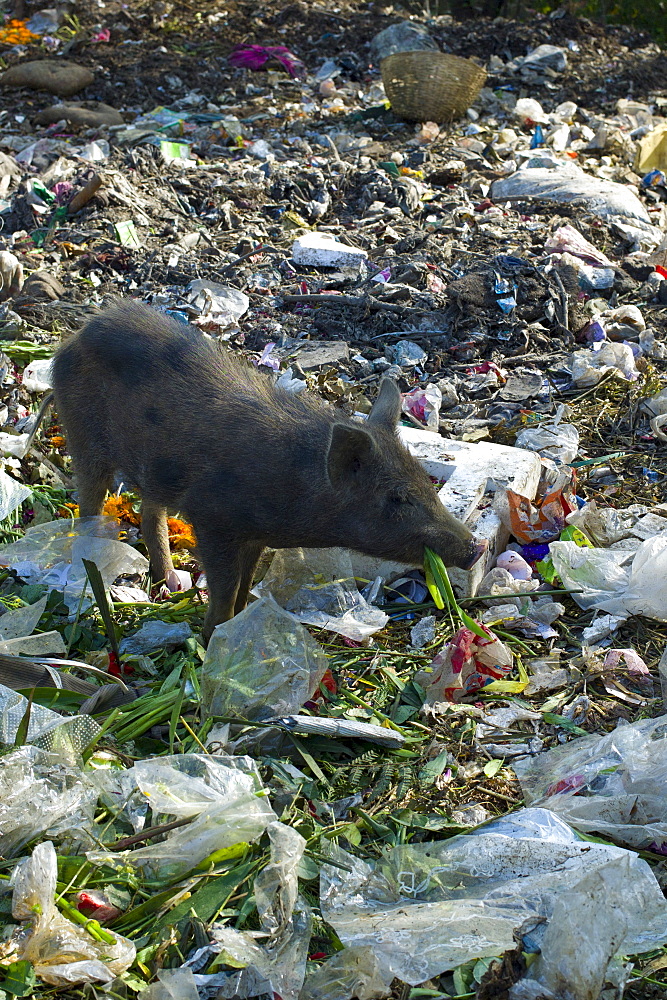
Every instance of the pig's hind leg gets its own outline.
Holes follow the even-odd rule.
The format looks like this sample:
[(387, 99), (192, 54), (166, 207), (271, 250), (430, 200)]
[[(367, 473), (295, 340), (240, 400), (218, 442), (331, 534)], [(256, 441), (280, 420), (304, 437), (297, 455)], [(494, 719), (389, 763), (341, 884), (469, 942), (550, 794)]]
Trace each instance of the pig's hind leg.
[(226, 536), (193, 518), (193, 524), (198, 542), (198, 553), (204, 568), (209, 596), (208, 607), (203, 629), (203, 636), (207, 642), (216, 626), (234, 616), (238, 594), (245, 564), (243, 553), (245, 547), (242, 543), (230, 542)]
[(246, 606), (255, 571), (264, 547), (262, 543), (248, 542), (243, 547), (241, 553), (241, 575), (235, 603), (234, 614), (239, 614)]
[(154, 585), (164, 580), (170, 590), (178, 590), (178, 579), (176, 575), (170, 550), (169, 544), (166, 509), (157, 504), (143, 500), (141, 509), (142, 519), (142, 535), (149, 553), (151, 576)]

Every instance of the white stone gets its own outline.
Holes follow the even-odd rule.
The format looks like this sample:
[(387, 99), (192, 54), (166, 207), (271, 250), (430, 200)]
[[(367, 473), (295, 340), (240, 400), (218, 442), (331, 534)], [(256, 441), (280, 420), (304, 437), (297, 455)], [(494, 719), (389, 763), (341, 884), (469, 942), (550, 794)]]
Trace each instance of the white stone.
[[(415, 428), (400, 426), (398, 435), (411, 452), (421, 461), (429, 475), (445, 481), (438, 495), (450, 513), (466, 523), (478, 539), (488, 539), (488, 552), (468, 571), (450, 569), (449, 574), (456, 592), (461, 596), (474, 596), (482, 579), (497, 557), (506, 547), (510, 534), (493, 509), (493, 496), (497, 488), (509, 486), (513, 491), (531, 499), (535, 497), (541, 473), (541, 463), (538, 454), (526, 450), (482, 441), (475, 443), (446, 439), (434, 433)], [(356, 576), (372, 580), (379, 575), (388, 580), (404, 572), (407, 566), (352, 552), (353, 568)]]
[(292, 260), (298, 264), (319, 267), (346, 267), (358, 265), (369, 255), (365, 250), (349, 246), (341, 243), (329, 235), (316, 232), (312, 232), (299, 237), (294, 241), (292, 248)]

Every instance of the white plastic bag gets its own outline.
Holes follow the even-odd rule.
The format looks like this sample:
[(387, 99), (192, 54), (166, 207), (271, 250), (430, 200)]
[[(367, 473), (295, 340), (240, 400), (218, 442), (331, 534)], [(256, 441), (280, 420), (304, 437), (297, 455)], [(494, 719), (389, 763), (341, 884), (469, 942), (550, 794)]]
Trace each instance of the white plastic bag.
[(556, 572), (566, 588), (573, 591), (572, 597), (580, 607), (586, 610), (594, 608), (625, 618), (631, 615), (641, 615), (661, 621), (667, 621), (667, 535), (658, 535), (641, 543), (635, 553), (618, 550), (582, 547), (568, 541), (550, 543), (550, 553)]
[(554, 417), (541, 421), (538, 425), (521, 430), (516, 437), (516, 447), (538, 452), (542, 457), (550, 459), (559, 464), (568, 464), (574, 460), (578, 452), (579, 446), (579, 433), (575, 425), (561, 422), (564, 411), (564, 407), (560, 404)]

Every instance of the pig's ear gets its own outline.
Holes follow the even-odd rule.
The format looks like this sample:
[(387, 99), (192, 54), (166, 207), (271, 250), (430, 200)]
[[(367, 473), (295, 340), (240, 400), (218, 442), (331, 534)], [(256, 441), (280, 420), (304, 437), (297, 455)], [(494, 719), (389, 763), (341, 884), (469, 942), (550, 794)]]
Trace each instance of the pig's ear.
[(332, 484), (337, 485), (348, 479), (355, 477), (369, 460), (374, 452), (375, 444), (371, 435), (362, 428), (351, 427), (341, 423), (335, 423), (332, 428), (332, 433), (326, 460), (328, 474)]
[(395, 380), (388, 378), (383, 378), (380, 384), (380, 391), (367, 419), (369, 424), (373, 424), (395, 430), (401, 413), (401, 395)]

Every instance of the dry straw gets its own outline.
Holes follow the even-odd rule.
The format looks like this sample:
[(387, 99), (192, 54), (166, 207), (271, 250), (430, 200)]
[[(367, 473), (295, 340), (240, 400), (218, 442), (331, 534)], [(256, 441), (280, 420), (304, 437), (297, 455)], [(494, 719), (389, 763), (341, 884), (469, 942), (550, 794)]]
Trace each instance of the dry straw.
[(411, 51), (392, 54), (382, 61), (381, 70), (385, 90), (393, 111), (398, 117), (414, 121), (443, 123), (463, 115), (478, 95), (486, 79), (486, 71), (470, 60), (434, 51)]

